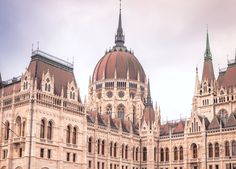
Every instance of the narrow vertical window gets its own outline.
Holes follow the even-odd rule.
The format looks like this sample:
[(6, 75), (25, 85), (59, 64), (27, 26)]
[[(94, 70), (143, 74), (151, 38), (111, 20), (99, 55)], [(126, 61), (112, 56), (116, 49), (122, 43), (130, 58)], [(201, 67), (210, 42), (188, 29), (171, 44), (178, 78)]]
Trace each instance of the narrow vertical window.
[(45, 136), (45, 120), (42, 119), (41, 121), (40, 130), (40, 138), (44, 138)]

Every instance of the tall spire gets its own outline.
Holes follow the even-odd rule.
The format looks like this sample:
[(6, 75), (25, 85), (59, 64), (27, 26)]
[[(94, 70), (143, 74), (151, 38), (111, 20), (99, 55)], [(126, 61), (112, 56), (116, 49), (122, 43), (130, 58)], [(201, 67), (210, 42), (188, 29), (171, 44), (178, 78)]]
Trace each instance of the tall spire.
[(212, 60), (212, 55), (210, 49), (209, 36), (208, 32), (208, 28), (207, 26), (207, 31), (206, 44), (206, 48), (204, 56), (204, 59), (207, 60), (209, 59)]
[(119, 16), (118, 27), (117, 32), (115, 38), (115, 42), (116, 46), (120, 47), (124, 46), (125, 40), (125, 38), (123, 34), (122, 22), (121, 13), (121, 0), (120, 1), (120, 5)]
[(150, 82), (148, 78), (148, 91), (145, 105), (150, 106), (152, 106), (151, 91), (150, 90)]
[(208, 27), (207, 29), (206, 45), (206, 48), (204, 56), (204, 61), (203, 70), (202, 77), (202, 81), (207, 80), (209, 81), (207, 82), (213, 82), (215, 79), (214, 70), (212, 62), (212, 55), (210, 49), (209, 37), (208, 32)]

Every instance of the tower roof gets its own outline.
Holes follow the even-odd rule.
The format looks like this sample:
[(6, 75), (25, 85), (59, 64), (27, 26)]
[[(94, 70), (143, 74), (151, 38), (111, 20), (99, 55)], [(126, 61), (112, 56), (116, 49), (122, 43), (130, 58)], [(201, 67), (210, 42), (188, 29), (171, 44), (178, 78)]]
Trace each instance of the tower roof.
[(210, 50), (210, 46), (209, 37), (208, 31), (207, 29), (206, 44), (206, 48), (204, 56), (204, 64), (203, 68), (202, 81), (207, 80), (210, 82), (210, 81), (214, 81), (215, 79), (214, 71), (212, 61), (212, 55)]
[(155, 113), (153, 108), (153, 104), (152, 102), (150, 88), (150, 83), (148, 79), (148, 92), (146, 100), (144, 104), (145, 106), (143, 113), (143, 116), (142, 121), (146, 121), (146, 123), (153, 123), (155, 120)]

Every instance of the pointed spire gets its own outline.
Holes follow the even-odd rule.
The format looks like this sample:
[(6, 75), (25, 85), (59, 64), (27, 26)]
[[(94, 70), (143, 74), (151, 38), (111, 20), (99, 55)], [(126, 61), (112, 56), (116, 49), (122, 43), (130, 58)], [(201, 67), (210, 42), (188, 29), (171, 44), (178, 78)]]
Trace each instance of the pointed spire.
[(115, 42), (116, 46), (120, 47), (124, 46), (125, 40), (125, 38), (123, 34), (122, 22), (121, 13), (121, 0), (120, 1), (120, 6), (119, 15), (119, 19), (117, 33), (115, 37)]
[(148, 91), (145, 105), (150, 106), (152, 106), (151, 91), (150, 90), (150, 82), (148, 78)]
[(208, 25), (207, 27), (207, 31), (206, 44), (206, 48), (204, 56), (204, 59), (207, 60), (209, 59), (212, 60), (212, 55), (210, 49), (209, 37), (208, 30)]

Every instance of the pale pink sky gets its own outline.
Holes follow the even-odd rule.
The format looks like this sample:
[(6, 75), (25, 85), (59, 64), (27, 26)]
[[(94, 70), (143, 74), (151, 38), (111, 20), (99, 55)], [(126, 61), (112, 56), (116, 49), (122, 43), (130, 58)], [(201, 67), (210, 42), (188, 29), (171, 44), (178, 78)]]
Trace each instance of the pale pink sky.
[[(206, 27), (208, 23), (209, 29), (211, 50), (213, 54), (213, 61), (216, 74), (218, 75), (218, 65), (224, 68), (227, 64), (227, 54), (229, 59), (234, 58), (236, 45), (236, 13), (235, 9), (236, 5), (236, 0), (187, 0), (123, 0), (122, 5), (123, 28), (126, 36), (126, 46), (133, 49), (137, 58), (138, 58), (151, 82), (151, 89), (153, 101), (158, 103), (161, 107), (162, 115), (162, 120), (171, 119), (176, 119), (180, 117), (189, 117), (191, 112), (191, 104), (194, 86), (195, 72), (196, 64), (201, 74), (205, 45)], [(97, 62), (103, 55), (106, 49), (113, 46), (115, 32), (117, 27), (119, 2), (118, 0), (45, 0), (38, 1), (25, 0), (0, 0), (0, 71), (4, 80), (17, 76), (23, 73), (29, 63), (32, 43), (36, 44), (40, 40), (40, 49), (51, 54), (63, 59), (71, 61), (74, 56), (75, 62), (75, 71), (77, 82), (81, 89), (81, 95), (82, 99), (87, 93), (88, 80)]]

